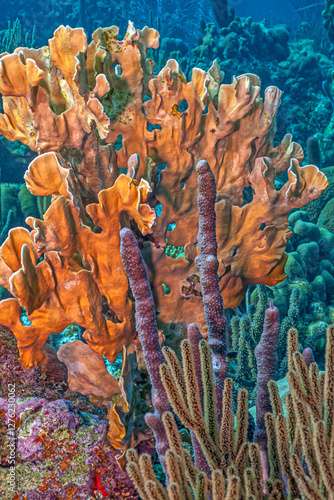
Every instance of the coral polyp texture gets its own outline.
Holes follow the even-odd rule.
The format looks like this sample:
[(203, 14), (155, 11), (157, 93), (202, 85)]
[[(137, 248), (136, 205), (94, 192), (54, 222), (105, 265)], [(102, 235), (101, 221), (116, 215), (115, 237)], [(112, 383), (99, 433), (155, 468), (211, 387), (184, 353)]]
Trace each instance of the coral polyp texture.
[[(158, 74), (154, 74), (154, 64), (146, 52), (159, 46), (159, 33), (153, 29), (136, 30), (130, 22), (125, 37), (119, 40), (117, 26), (95, 30), (89, 45), (83, 29), (60, 26), (47, 46), (39, 49), (18, 48), (0, 59), (0, 87), (4, 113), (0, 115), (0, 133), (11, 141), (20, 141), (38, 153), (25, 174), (26, 187), (35, 196), (53, 196), (43, 220), (32, 217), (25, 219), (32, 231), (22, 228), (12, 229), (1, 247), (0, 282), (14, 296), (0, 302), (0, 323), (10, 328), (16, 336), (22, 364), (27, 367), (35, 366), (46, 360), (42, 348), (51, 333), (58, 333), (73, 322), (85, 330), (83, 336), (95, 354), (106, 356), (112, 363), (124, 346), (130, 344), (134, 331), (134, 307), (119, 250), (119, 232), (122, 227), (130, 227), (140, 240), (158, 313), (159, 327), (167, 329), (171, 323), (183, 332), (188, 323), (195, 322), (205, 335), (205, 325), (198, 270), (196, 266), (198, 217), (196, 163), (203, 158), (208, 162), (214, 175), (217, 188), (216, 217), (220, 287), (225, 307), (237, 307), (250, 284), (274, 285), (284, 279), (285, 247), (292, 233), (288, 226), (288, 214), (292, 208), (299, 208), (320, 195), (327, 185), (326, 177), (315, 165), (300, 166), (303, 156), (302, 148), (287, 135), (274, 147), (275, 117), (282, 94), (276, 87), (268, 87), (261, 98), (259, 78), (252, 74), (239, 75), (229, 84), (222, 84), (223, 74), (215, 61), (207, 72), (195, 67), (188, 82), (175, 59), (170, 59)], [(279, 191), (275, 187), (275, 178), (286, 172), (286, 181)], [(29, 324), (20, 322), (21, 306), (26, 310)], [(178, 258), (172, 258), (174, 246), (182, 249)]]

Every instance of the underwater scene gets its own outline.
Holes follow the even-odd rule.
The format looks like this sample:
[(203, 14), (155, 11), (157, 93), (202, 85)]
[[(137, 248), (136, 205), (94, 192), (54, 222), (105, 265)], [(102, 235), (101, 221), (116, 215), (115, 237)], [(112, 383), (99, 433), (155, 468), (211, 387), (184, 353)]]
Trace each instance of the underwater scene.
[(0, 0), (0, 500), (334, 500), (334, 0), (147, 0)]

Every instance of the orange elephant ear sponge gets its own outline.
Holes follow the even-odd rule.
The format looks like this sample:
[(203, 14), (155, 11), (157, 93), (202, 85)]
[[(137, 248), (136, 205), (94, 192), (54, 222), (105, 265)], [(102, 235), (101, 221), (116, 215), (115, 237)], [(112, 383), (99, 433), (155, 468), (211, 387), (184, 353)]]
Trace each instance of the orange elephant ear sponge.
[[(124, 38), (120, 39), (117, 27), (97, 28), (89, 45), (83, 29), (60, 26), (44, 48), (34, 49), (22, 47), (0, 58), (0, 91), (3, 96), (3, 111), (0, 115), (0, 134), (12, 141), (20, 141), (38, 153), (25, 174), (26, 187), (36, 196), (51, 196), (51, 204), (42, 219), (27, 217), (31, 232), (19, 228), (11, 233), (1, 249), (0, 270), (2, 283), (14, 297), (0, 303), (0, 322), (11, 327), (16, 335), (23, 365), (34, 366), (44, 359), (42, 348), (50, 332), (60, 332), (73, 322), (85, 328), (84, 338), (96, 355), (103, 355), (113, 361), (124, 345), (128, 345), (134, 336), (134, 306), (120, 256), (119, 230), (130, 227), (140, 240), (157, 309), (159, 328), (183, 336), (189, 323), (195, 322), (203, 335), (207, 334), (201, 295), (200, 272), (196, 264), (198, 224), (196, 163), (205, 159), (213, 174), (217, 191), (215, 200), (219, 286), (225, 307), (236, 307), (243, 299), (249, 285), (262, 283), (272, 286), (285, 278), (286, 246), (291, 234), (288, 224), (288, 212), (317, 198), (327, 186), (326, 176), (313, 165), (300, 166), (303, 150), (288, 133), (275, 148), (276, 115), (283, 93), (274, 86), (267, 87), (261, 97), (261, 80), (251, 72), (234, 77), (231, 83), (223, 83), (224, 75), (216, 61), (206, 70), (194, 67), (188, 80), (175, 59), (168, 60), (163, 68), (154, 74), (154, 63), (146, 54), (159, 46), (159, 32), (147, 27), (139, 31), (130, 22)], [(278, 192), (275, 186), (275, 178), (286, 172), (288, 180)], [(20, 320), (20, 305), (26, 309), (30, 325), (23, 325)]]
[[(26, 220), (33, 229), (31, 233), (23, 228), (13, 229), (1, 248), (1, 261), (12, 271), (8, 273), (8, 288), (16, 299), (9, 299), (13, 308), (14, 300), (27, 311), (30, 325), (23, 325), (20, 320), (20, 307), (8, 317), (8, 301), (0, 302), (0, 323), (12, 329), (17, 339), (22, 363), (28, 367), (35, 366), (46, 359), (41, 349), (51, 333), (59, 333), (72, 323), (82, 326), (85, 330), (84, 337), (90, 347), (96, 354), (106, 356), (112, 363), (124, 346), (131, 341), (134, 331), (133, 304), (129, 296), (129, 288), (119, 251), (120, 244), (119, 235), (121, 214), (127, 213), (135, 221), (144, 235), (150, 232), (155, 219), (155, 212), (145, 203), (151, 188), (144, 178), (139, 182), (121, 173), (113, 186), (99, 193), (99, 202), (87, 206), (86, 211), (101, 231), (97, 233), (82, 223), (78, 206), (75, 199), (76, 190), (73, 178), (69, 178), (70, 170), (61, 167), (54, 153), (48, 153), (36, 158), (25, 176), (29, 187), (36, 194), (48, 194), (43, 185), (42, 179), (57, 195), (41, 221), (31, 217)], [(38, 263), (38, 257), (43, 254), (45, 259)]]

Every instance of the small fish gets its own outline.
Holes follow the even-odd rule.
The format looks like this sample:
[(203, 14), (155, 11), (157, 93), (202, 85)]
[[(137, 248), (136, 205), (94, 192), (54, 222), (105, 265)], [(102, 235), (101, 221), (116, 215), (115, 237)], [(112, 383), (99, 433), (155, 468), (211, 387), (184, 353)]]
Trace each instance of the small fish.
[(148, 58), (148, 61), (152, 69), (153, 70), (155, 66), (155, 62), (152, 58)]
[(226, 361), (229, 363), (233, 361), (237, 356), (237, 352), (235, 351), (229, 351), (226, 356)]
[(174, 104), (173, 106), (172, 104), (172, 110), (171, 114), (175, 116), (178, 116), (180, 119), (181, 114), (178, 110), (178, 104)]
[(187, 429), (181, 429), (179, 432), (182, 442), (185, 443), (192, 444), (191, 437)]
[(184, 75), (183, 75), (180, 73), (174, 71), (173, 73), (174, 75), (175, 76), (180, 79), (183, 83), (187, 83), (186, 79), (185, 79)]

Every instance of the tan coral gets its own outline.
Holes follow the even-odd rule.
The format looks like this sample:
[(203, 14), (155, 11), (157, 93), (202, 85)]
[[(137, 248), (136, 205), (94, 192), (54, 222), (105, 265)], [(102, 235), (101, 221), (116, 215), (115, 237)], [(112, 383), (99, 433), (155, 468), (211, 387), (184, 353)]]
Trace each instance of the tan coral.
[(62, 195), (68, 197), (68, 194), (66, 182), (66, 178), (68, 173), (68, 169), (62, 168), (58, 160), (57, 155), (53, 152), (49, 152), (37, 157), (30, 163), (29, 167), (24, 176), (27, 187), (32, 194), (36, 196), (48, 196), (52, 194)]
[(14, 53), (3, 56), (0, 61), (0, 91), (3, 95), (8, 96), (25, 97), (30, 103), (32, 98), (31, 94), (32, 88), (38, 85), (43, 80), (44, 72), (36, 65), (35, 61), (29, 58), (23, 63), (18, 54)]
[[(68, 371), (68, 380), (69, 386), (72, 391), (79, 392), (93, 398), (98, 405), (104, 405), (108, 407), (108, 412), (107, 416), (108, 424), (108, 431), (107, 435), (110, 443), (115, 449), (124, 452), (127, 448), (131, 440), (133, 427), (130, 411), (133, 392), (133, 380), (136, 365), (134, 353), (123, 348), (122, 371), (121, 376), (119, 380), (109, 374), (106, 368), (102, 357), (95, 354), (88, 345), (78, 340), (77, 340), (61, 346), (57, 354), (59, 360), (66, 364)], [(122, 459), (122, 454), (116, 458)]]
[(28, 103), (25, 97), (9, 97), (3, 96), (3, 106), (4, 114), (0, 114), (0, 130), (2, 135), (7, 139), (11, 141), (15, 141), (18, 140), (29, 147), (34, 151), (36, 151), (36, 133), (32, 124), (32, 118)]
[[(91, 132), (91, 124), (94, 122), (101, 137), (105, 137), (108, 131), (109, 121), (97, 96), (101, 98), (103, 93), (107, 92), (109, 88), (106, 78), (102, 76), (97, 80), (94, 89), (85, 96), (81, 95), (82, 91), (77, 85), (74, 80), (75, 75), (86, 70), (80, 66), (77, 56), (79, 51), (85, 52), (87, 48), (86, 36), (81, 28), (73, 29), (62, 26), (55, 31), (54, 36), (49, 42), (49, 47), (41, 51), (23, 49), (20, 54), (14, 53), (0, 59), (0, 88), (2, 93), (7, 96), (5, 114), (0, 116), (0, 132), (10, 140), (20, 139), (34, 150), (43, 151), (58, 149), (63, 146), (67, 146), (79, 148), (83, 146), (85, 135)], [(19, 110), (20, 122), (21, 135), (15, 138), (15, 130), (10, 119), (15, 105)], [(21, 137), (23, 128), (27, 129), (25, 137)], [(21, 95), (26, 98), (28, 106), (23, 102)], [(61, 110), (61, 114), (55, 114), (56, 110)], [(32, 95), (32, 87), (35, 91)], [(43, 87), (39, 85), (42, 81)]]
[[(5, 248), (0, 267), (5, 285), (14, 292), (15, 300), (23, 301), (30, 312), (31, 327), (22, 325), (12, 302), (0, 306), (13, 308), (12, 326), (18, 337), (22, 357), (27, 365), (37, 364), (42, 358), (41, 347), (48, 332), (63, 327), (63, 323), (50, 312), (50, 302), (70, 322), (80, 324), (86, 329), (85, 338), (94, 352), (113, 359), (123, 344), (128, 344), (133, 334), (133, 305), (128, 296), (128, 283), (120, 261), (118, 232), (121, 226), (130, 225), (145, 236), (153, 230), (152, 236), (143, 246), (161, 324), (182, 331), (187, 323), (195, 320), (203, 331), (204, 323), (197, 269), (194, 263), (197, 252), (197, 181), (194, 166), (202, 158), (208, 161), (216, 180), (218, 201), (216, 205), (220, 286), (226, 307), (236, 307), (242, 300), (249, 284), (262, 283), (272, 285), (284, 279), (285, 248), (290, 236), (287, 220), (289, 211), (317, 197), (326, 187), (326, 177), (313, 166), (299, 167), (304, 156), (301, 147), (287, 134), (278, 146), (274, 147), (276, 113), (281, 101), (281, 91), (275, 87), (268, 87), (261, 98), (261, 81), (256, 75), (246, 74), (235, 77), (231, 83), (222, 83), (223, 75), (216, 60), (207, 71), (195, 67), (188, 82), (175, 59), (169, 60), (157, 75), (153, 75), (154, 62), (146, 57), (147, 49), (158, 47), (159, 33), (146, 27), (140, 32), (130, 22), (124, 40), (119, 40), (117, 27), (99, 28), (93, 34), (93, 41), (87, 46), (86, 36), (81, 28), (59, 27), (47, 47), (36, 49), (22, 48), (0, 59), (0, 88), (5, 94), (3, 101), (4, 112), (0, 117), (0, 132), (10, 140), (19, 140), (39, 153), (24, 177), (28, 186), (35, 195), (52, 194), (52, 203), (43, 220), (27, 218), (33, 230), (14, 246), (11, 266)], [(49, 273), (68, 281), (79, 296), (74, 308), (69, 307), (67, 290), (50, 279), (50, 296), (45, 300)], [(89, 316), (88, 303), (81, 295), (91, 283), (92, 283), (93, 318), (82, 320), (80, 309)], [(166, 246), (184, 247), (182, 256), (176, 259), (167, 256)], [(285, 171), (289, 181), (277, 192), (274, 179)], [(162, 212), (152, 227), (155, 215), (147, 200)], [(34, 261), (33, 252), (46, 255), (43, 262)]]
[[(155, 122), (165, 125), (170, 122), (171, 135), (167, 134), (165, 129), (156, 132), (156, 141), (149, 144), (152, 151), (158, 141), (159, 158), (168, 162), (156, 195), (163, 207), (162, 214), (157, 220), (154, 235), (160, 245), (165, 246), (165, 237), (169, 245), (180, 246), (197, 241), (197, 208), (193, 200), (196, 195), (196, 179), (192, 172), (194, 158), (190, 158), (189, 151), (193, 153), (195, 161), (203, 157), (208, 160), (216, 179), (218, 198), (224, 198), (217, 205), (218, 258), (220, 263), (221, 289), (226, 307), (235, 307), (240, 303), (249, 284), (264, 283), (272, 285), (285, 278), (283, 253), (289, 237), (287, 217), (290, 209), (301, 205), (318, 195), (326, 186), (325, 176), (320, 173), (315, 186), (310, 188), (314, 181), (310, 173), (313, 167), (303, 167), (299, 172), (299, 178), (309, 178), (300, 197), (292, 197), (289, 203), (281, 198), (286, 189), (294, 189), (291, 181), (297, 160), (289, 170), (290, 181), (278, 194), (274, 186), (276, 164), (280, 173), (289, 168), (291, 156), (294, 152), (302, 160), (301, 148), (290, 140), (288, 135), (277, 149), (272, 148), (272, 131), (275, 114), (280, 102), (281, 92), (273, 87), (267, 89), (264, 102), (259, 98), (259, 79), (253, 75), (244, 75), (235, 79), (231, 85), (223, 85), (210, 93), (202, 93), (208, 81), (202, 74), (202, 82), (199, 86), (199, 70), (194, 70), (191, 83), (184, 82), (176, 76), (178, 67), (170, 62), (152, 82), (152, 101), (147, 102), (147, 116), (156, 115)], [(175, 273), (175, 266), (170, 258), (161, 257), (154, 267), (154, 273), (161, 319), (179, 321), (182, 299), (183, 273)], [(172, 102), (179, 102), (185, 98), (189, 107), (183, 116), (167, 116), (168, 102), (171, 110)], [(251, 160), (255, 143), (258, 153), (265, 151), (274, 157), (270, 167), (255, 158)], [(243, 206), (243, 188), (252, 186), (254, 192), (253, 201)], [(167, 284), (172, 274), (179, 291), (174, 286), (170, 295), (163, 293), (162, 283)], [(197, 113), (202, 114), (202, 102), (207, 103), (209, 112), (202, 117), (201, 130), (198, 125)], [(183, 139), (189, 119), (193, 119), (191, 129), (187, 136), (187, 147), (183, 147)], [(189, 274), (197, 272), (195, 266), (189, 262), (188, 270)], [(168, 226), (172, 220), (175, 228), (168, 232)], [(171, 311), (172, 296), (177, 306)], [(213, 98), (216, 94), (219, 102), (214, 106)], [(193, 305), (189, 304), (188, 309), (199, 312)], [(259, 229), (263, 222), (267, 226)], [(194, 145), (189, 148), (192, 140)]]
[(66, 364), (68, 371), (68, 380), (69, 386), (72, 391), (87, 395), (92, 395), (106, 399), (112, 398), (115, 394), (119, 394), (121, 391), (117, 380), (107, 372), (103, 358), (95, 355), (88, 345), (76, 339), (75, 341), (62, 345), (58, 351), (57, 355), (59, 360)]
[[(82, 224), (78, 210), (69, 199), (61, 195), (51, 205), (45, 214), (44, 221), (28, 217), (27, 222), (34, 228), (31, 234), (24, 229), (12, 233), (11, 248), (17, 248), (16, 252), (7, 256), (10, 242), (5, 242), (2, 248), (4, 262), (15, 271), (10, 278), (10, 290), (14, 296), (27, 311), (31, 326), (25, 326), (21, 324), (19, 313), (12, 317), (9, 325), (3, 310), (1, 316), (2, 323), (12, 329), (17, 338), (21, 357), (21, 362), (27, 366), (33, 366), (45, 359), (40, 351), (51, 332), (60, 333), (68, 325), (74, 323), (86, 329), (84, 337), (95, 353), (104, 355), (113, 361), (124, 345), (130, 342), (134, 330), (133, 305), (128, 296), (128, 283), (119, 252), (119, 232), (121, 228), (120, 217), (123, 212), (128, 212), (136, 221), (143, 234), (149, 233), (155, 218), (155, 213), (145, 202), (150, 189), (147, 182), (142, 179), (139, 184), (133, 179), (123, 174), (117, 178), (113, 187), (100, 192), (99, 197), (100, 204), (89, 205), (86, 209), (96, 225), (102, 228), (102, 233), (95, 233), (88, 227)], [(33, 179), (41, 179), (38, 167), (44, 167), (46, 162), (40, 161), (34, 165), (34, 178), (30, 177), (30, 187), (37, 189)], [(40, 253), (45, 253), (44, 260), (36, 265), (36, 258), (32, 260), (27, 242)], [(107, 298), (108, 310), (104, 315), (102, 297)], [(77, 251), (83, 257), (73, 260)], [(20, 264), (17, 257), (22, 248)], [(0, 308), (7, 305), (0, 302)], [(13, 261), (12, 254), (17, 256)]]
[(25, 245), (30, 248), (30, 256), (35, 265), (38, 259), (38, 250), (32, 241), (30, 235), (29, 231), (23, 228), (15, 228), (11, 230), (10, 229), (8, 237), (2, 245), (0, 250), (1, 258), (5, 263), (11, 270), (13, 272), (17, 271), (21, 268), (22, 258), (22, 247)]
[[(10, 277), (10, 290), (16, 299), (8, 299), (0, 302), (0, 322), (12, 330), (17, 339), (21, 363), (28, 368), (35, 366), (45, 361), (46, 357), (42, 349), (50, 334), (62, 332), (69, 324), (75, 323), (90, 331), (92, 336), (100, 339), (102, 343), (106, 344), (109, 337), (105, 319), (102, 312), (102, 298), (90, 273), (84, 269), (73, 271), (70, 265), (55, 252), (48, 252), (42, 262), (34, 266), (26, 253), (24, 253), (23, 267)], [(21, 324), (21, 304), (27, 309), (30, 325)]]
[(76, 66), (77, 62), (76, 57), (79, 52), (85, 52), (87, 49), (87, 38), (82, 28), (71, 29), (68, 25), (67, 27), (61, 26), (54, 32), (54, 37), (49, 42), (50, 56), (55, 66), (60, 70), (67, 82), (71, 87), (74, 86), (74, 78), (76, 71)]

